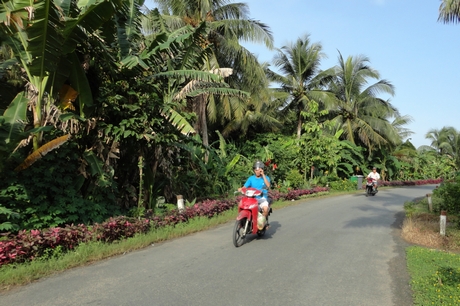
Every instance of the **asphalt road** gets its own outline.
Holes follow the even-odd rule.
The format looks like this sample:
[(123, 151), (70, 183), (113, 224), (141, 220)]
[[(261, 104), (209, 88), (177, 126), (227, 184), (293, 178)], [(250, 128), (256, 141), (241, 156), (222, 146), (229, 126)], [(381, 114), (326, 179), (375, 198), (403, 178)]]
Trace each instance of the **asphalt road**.
[(399, 237), (404, 202), (423, 196), (434, 189), (434, 185), (382, 190), (374, 197), (365, 197), (364, 193), (312, 200), (275, 211), (270, 218), (271, 227), (263, 238), (250, 237), (249, 241), (240, 248), (235, 248), (232, 243), (233, 221), (213, 229), (163, 243), (84, 267), (73, 269), (6, 293), (0, 296), (0, 305), (190, 305), (361, 305), (398, 306), (413, 305), (405, 261), (405, 242)]

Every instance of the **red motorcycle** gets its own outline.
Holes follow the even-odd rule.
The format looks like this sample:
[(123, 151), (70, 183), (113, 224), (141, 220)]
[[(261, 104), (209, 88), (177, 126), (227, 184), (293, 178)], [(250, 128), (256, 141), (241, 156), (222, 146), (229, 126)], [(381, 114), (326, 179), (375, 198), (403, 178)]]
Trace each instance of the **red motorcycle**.
[(374, 196), (378, 191), (375, 186), (374, 183), (374, 179), (370, 178), (367, 178), (366, 189), (366, 196), (370, 196), (368, 195)]
[[(268, 225), (268, 216), (267, 220), (259, 211), (258, 201), (256, 197), (262, 194), (262, 191), (254, 188), (243, 188), (242, 192), (244, 196), (238, 206), (238, 213), (233, 232), (233, 242), (236, 248), (244, 244), (246, 236), (250, 234), (256, 234), (260, 237), (264, 235)], [(273, 211), (269, 207), (269, 215)]]

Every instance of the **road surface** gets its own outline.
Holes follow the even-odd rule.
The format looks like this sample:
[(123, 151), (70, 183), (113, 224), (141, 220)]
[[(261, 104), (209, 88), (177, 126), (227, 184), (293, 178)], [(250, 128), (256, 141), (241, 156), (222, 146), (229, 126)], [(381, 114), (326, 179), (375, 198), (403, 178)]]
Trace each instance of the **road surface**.
[(406, 306), (412, 304), (411, 291), (406, 267), (404, 250), (407, 245), (400, 237), (404, 202), (423, 196), (434, 189), (434, 185), (381, 190), (375, 197), (365, 197), (364, 193), (325, 198), (311, 199), (298, 205), (276, 210), (270, 218), (271, 227), (263, 238), (252, 237), (242, 246), (236, 249), (232, 243), (233, 222), (209, 230), (166, 242), (87, 266), (70, 270), (3, 294), (0, 298), (0, 305), (156, 305), (332, 305)]

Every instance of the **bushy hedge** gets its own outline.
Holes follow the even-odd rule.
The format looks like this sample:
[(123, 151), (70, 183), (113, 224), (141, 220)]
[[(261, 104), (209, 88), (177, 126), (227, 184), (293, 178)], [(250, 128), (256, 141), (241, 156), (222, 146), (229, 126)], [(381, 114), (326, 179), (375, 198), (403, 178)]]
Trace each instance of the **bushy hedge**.
[(424, 179), (424, 180), (404, 181), (378, 181), (378, 185), (381, 186), (415, 186), (420, 185), (435, 184), (439, 184), (443, 182), (443, 180), (441, 179)]
[(347, 191), (356, 190), (357, 188), (357, 183), (353, 181), (343, 179), (343, 180), (332, 181), (330, 182), (330, 186), (332, 190), (341, 191)]
[(438, 210), (445, 210), (451, 215), (456, 215), (456, 216), (460, 215), (460, 175), (454, 181), (450, 182), (444, 182), (437, 188), (433, 192), (433, 197), (442, 199), (440, 205), (433, 206)]

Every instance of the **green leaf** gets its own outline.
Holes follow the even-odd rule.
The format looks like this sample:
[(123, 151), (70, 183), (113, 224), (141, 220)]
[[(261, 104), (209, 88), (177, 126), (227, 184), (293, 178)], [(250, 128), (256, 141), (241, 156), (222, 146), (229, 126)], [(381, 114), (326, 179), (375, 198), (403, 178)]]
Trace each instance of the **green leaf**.
[(71, 66), (71, 70), (70, 79), (72, 87), (79, 93), (77, 98), (79, 103), (80, 117), (84, 119), (84, 112), (85, 106), (89, 107), (93, 106), (93, 98), (90, 86), (85, 72), (83, 69), (75, 52), (74, 51), (70, 57), (73, 63)]
[(104, 173), (103, 166), (103, 161), (98, 158), (92, 151), (87, 151), (83, 154), (86, 161), (87, 161), (90, 168), (90, 171), (91, 175), (96, 175), (103, 176), (105, 172)]
[(182, 133), (185, 134), (195, 133), (195, 130), (189, 122), (179, 113), (167, 105), (165, 105), (162, 111), (162, 115), (174, 126)]
[(26, 117), (27, 105), (29, 101), (29, 99), (25, 98), (24, 93), (25, 92), (20, 92), (22, 93), (17, 94), (15, 98), (11, 103), (4, 113), (3, 115), (6, 123), (13, 124), (21, 121), (25, 121)]
[(5, 111), (2, 118), (3, 124), (0, 124), (0, 143), (9, 144), (11, 143), (11, 146), (15, 146), (23, 139), (27, 137), (22, 135), (25, 125), (27, 106), (29, 100), (24, 97), (24, 93), (20, 92), (15, 98), (9, 106)]

